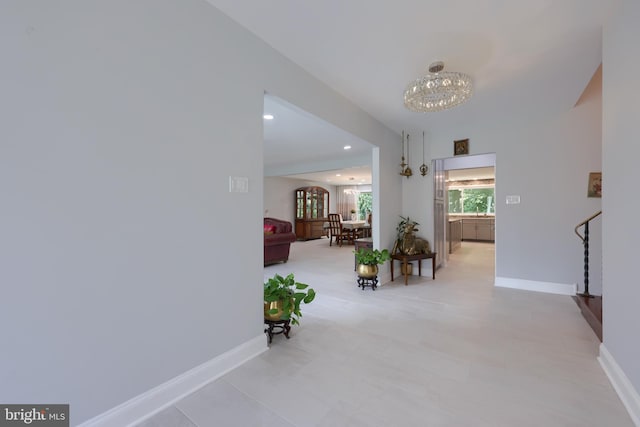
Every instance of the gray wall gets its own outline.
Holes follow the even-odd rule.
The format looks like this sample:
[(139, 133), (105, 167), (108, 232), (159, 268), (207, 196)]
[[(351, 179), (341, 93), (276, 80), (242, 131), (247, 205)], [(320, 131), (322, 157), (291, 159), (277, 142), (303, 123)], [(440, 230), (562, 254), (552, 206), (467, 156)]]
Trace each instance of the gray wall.
[(640, 208), (640, 201), (635, 197), (637, 184), (640, 179), (640, 170), (637, 165), (640, 154), (640, 145), (638, 141), (638, 119), (640, 111), (636, 96), (640, 91), (640, 85), (636, 76), (640, 60), (640, 54), (637, 41), (640, 37), (640, 3), (632, 0), (624, 0), (611, 24), (605, 28), (603, 50), (604, 67), (603, 90), (603, 237), (603, 343), (634, 386), (636, 391), (640, 391), (640, 342), (638, 338), (640, 289), (637, 277), (638, 258), (634, 248), (640, 237), (640, 229), (634, 226), (632, 217)]
[[(565, 284), (583, 283), (583, 254), (582, 243), (572, 231), (579, 222), (601, 209), (601, 199), (586, 197), (589, 172), (601, 170), (601, 98), (600, 81), (596, 75), (590, 88), (577, 106), (557, 115), (533, 118), (511, 117), (507, 112), (494, 123), (471, 126), (461, 124), (458, 128), (431, 132), (427, 140), (430, 144), (428, 158), (446, 158), (452, 156), (454, 140), (470, 138), (470, 154), (496, 153), (496, 276), (517, 279)], [(433, 235), (433, 185), (430, 173), (429, 180), (416, 175), (403, 183), (404, 212), (425, 226), (421, 229), (430, 240)], [(599, 225), (592, 230), (593, 250), (591, 258), (594, 265), (593, 280), (595, 291), (599, 290), (601, 254)], [(506, 195), (521, 195), (521, 205), (505, 205)]]
[[(0, 193), (2, 197), (0, 240), (0, 324), (4, 325), (0, 367), (0, 402), (70, 402), (73, 425), (109, 409), (262, 334), (262, 231), (263, 203), (262, 128), (263, 95), (266, 90), (379, 147), (381, 163), (396, 163), (399, 153), (397, 135), (244, 30), (203, 0), (73, 1), (42, 2), (11, 0), (0, 3)], [(385, 183), (380, 196), (388, 201), (381, 213), (382, 229), (392, 230), (401, 204), (400, 178), (382, 167), (378, 179)], [(228, 176), (249, 177), (249, 193), (228, 192)]]

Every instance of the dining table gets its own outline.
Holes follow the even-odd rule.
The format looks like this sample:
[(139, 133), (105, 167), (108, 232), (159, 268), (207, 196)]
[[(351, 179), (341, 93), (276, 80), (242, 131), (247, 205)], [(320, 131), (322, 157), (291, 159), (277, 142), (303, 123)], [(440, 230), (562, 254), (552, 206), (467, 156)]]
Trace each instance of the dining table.
[(343, 229), (350, 230), (350, 236), (349, 243), (353, 243), (354, 239), (358, 236), (358, 230), (370, 227), (370, 225), (364, 220), (346, 220), (342, 221), (342, 225)]

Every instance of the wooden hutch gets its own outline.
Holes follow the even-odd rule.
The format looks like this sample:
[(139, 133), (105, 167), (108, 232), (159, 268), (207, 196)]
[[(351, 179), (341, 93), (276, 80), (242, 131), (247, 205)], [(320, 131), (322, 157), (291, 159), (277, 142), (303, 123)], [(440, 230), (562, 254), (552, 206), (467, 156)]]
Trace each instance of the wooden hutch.
[(324, 236), (323, 224), (328, 221), (329, 205), (329, 192), (321, 187), (314, 186), (295, 189), (295, 233), (297, 238), (301, 240), (315, 239)]

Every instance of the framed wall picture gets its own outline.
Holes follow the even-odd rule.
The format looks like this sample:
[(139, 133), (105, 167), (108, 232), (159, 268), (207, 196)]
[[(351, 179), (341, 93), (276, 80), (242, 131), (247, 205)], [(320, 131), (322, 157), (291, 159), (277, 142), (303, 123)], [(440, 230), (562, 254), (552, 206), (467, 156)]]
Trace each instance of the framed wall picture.
[(588, 190), (588, 194), (587, 192), (588, 197), (594, 197), (598, 198), (602, 197), (602, 172), (589, 172)]
[(462, 140), (455, 140), (454, 143), (454, 155), (465, 155), (469, 154), (469, 139), (464, 139)]

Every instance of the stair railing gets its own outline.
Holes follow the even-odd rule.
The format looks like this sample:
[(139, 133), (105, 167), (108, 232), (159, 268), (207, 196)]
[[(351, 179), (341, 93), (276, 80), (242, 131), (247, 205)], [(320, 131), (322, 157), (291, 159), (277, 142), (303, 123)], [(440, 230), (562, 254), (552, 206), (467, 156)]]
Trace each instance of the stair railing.
[[(602, 210), (597, 212), (577, 225), (574, 230), (576, 234), (583, 241), (584, 251), (584, 292), (577, 295), (589, 298), (594, 297), (589, 292), (589, 225), (590, 221), (602, 214)], [(581, 235), (578, 230), (578, 229), (584, 225), (584, 235)]]

